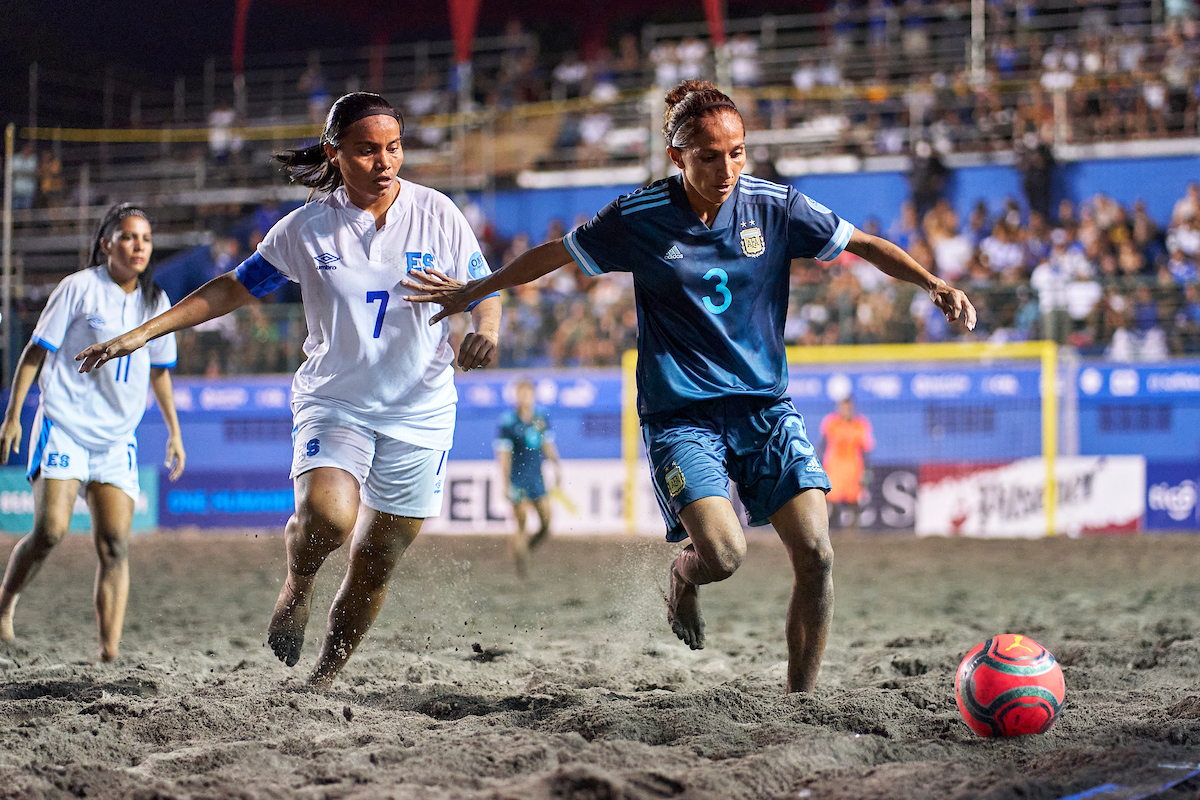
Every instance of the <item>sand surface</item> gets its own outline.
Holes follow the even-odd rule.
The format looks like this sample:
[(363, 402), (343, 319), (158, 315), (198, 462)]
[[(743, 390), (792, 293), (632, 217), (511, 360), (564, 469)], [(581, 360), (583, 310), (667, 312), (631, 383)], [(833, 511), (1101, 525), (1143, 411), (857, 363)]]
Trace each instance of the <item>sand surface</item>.
[[(1155, 765), (1200, 762), (1200, 641), (1194, 639), (1200, 598), (1200, 540), (1185, 537), (999, 542), (898, 538), (837, 541), (835, 624), (816, 694), (784, 696), (783, 613), (791, 581), (781, 545), (768, 538), (753, 539), (745, 565), (731, 580), (703, 591), (709, 638), (707, 649), (693, 653), (669, 634), (661, 594), (674, 546), (652, 540), (610, 538), (553, 540), (538, 554), (531, 580), (517, 581), (500, 539), (425, 536), (406, 555), (377, 624), (332, 691), (322, 696), (301, 689), (345, 562), (336, 555), (323, 570), (303, 659), (294, 670), (281, 665), (264, 646), (265, 626), (283, 574), (283, 540), (246, 534), (211, 537), (148, 536), (131, 544), (134, 583), (119, 663), (96, 664), (91, 588), (95, 557), (87, 538), (73, 536), (61, 545), (17, 606), (18, 643), (0, 646), (0, 797), (263, 798), (1057, 798), (1106, 783), (1149, 786), (1170, 773)], [(1049, 734), (1003, 740), (979, 739), (961, 722), (953, 697), (953, 672), (969, 647), (1001, 631), (1028, 634), (1055, 652), (1067, 678), (1067, 708)], [(1199, 778), (1154, 797), (1195, 797)], [(4, 557), (16, 539), (0, 537)]]

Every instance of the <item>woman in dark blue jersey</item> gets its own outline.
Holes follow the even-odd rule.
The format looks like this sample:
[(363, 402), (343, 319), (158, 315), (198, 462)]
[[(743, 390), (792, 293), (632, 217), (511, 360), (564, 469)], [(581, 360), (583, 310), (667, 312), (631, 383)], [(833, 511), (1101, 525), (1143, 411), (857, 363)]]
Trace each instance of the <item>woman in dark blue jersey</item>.
[(833, 610), (832, 559), (824, 494), (831, 485), (806, 435), (803, 419), (786, 396), (787, 376), (783, 331), (787, 308), (789, 267), (793, 258), (833, 259), (845, 249), (871, 262), (888, 275), (923, 287), (948, 319), (974, 327), (976, 312), (964, 294), (932, 275), (894, 244), (861, 232), (823, 206), (791, 188), (742, 174), (746, 161), (743, 120), (732, 101), (708, 83), (688, 81), (668, 93), (664, 131), (669, 158), (683, 173), (617, 199), (577, 231), (528, 251), (493, 275), (465, 284), (435, 272), (413, 273), (405, 285), (419, 293), (407, 299), (444, 305), (434, 322), (497, 290), (532, 281), (574, 260), (590, 276), (619, 270), (633, 273), (638, 313), (638, 406), (655, 488), (671, 541), (691, 540), (671, 566), (667, 617), (676, 635), (695, 650), (705, 643), (697, 587), (732, 576), (744, 558), (746, 543), (728, 493), (728, 480), (735, 481), (753, 526), (772, 523), (787, 548), (796, 578), (786, 624), (789, 691), (811, 691), (816, 680)]

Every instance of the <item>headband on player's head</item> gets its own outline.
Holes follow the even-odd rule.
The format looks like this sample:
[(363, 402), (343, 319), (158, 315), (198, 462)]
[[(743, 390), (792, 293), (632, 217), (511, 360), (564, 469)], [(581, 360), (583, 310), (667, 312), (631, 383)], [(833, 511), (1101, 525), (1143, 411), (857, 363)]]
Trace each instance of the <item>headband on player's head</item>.
[(708, 109), (718, 107), (728, 107), (737, 111), (735, 104), (727, 100), (715, 101), (702, 104), (696, 108), (682, 115), (680, 119), (676, 121), (669, 134), (668, 139), (669, 146), (676, 147), (675, 142), (675, 137), (679, 130), (687, 121)]
[(356, 122), (370, 116), (379, 115), (389, 116), (396, 120), (400, 128), (401, 139), (404, 131), (404, 122), (401, 113), (396, 109), (390, 107), (376, 106), (366, 108), (362, 109), (352, 114), (342, 122), (341, 127), (344, 130)]

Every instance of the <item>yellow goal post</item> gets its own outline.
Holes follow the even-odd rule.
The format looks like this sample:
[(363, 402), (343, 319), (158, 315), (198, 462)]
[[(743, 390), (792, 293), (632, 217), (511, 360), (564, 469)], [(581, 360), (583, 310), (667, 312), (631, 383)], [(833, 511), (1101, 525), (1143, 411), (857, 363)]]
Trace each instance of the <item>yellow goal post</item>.
[[(1045, 467), (1044, 503), (1046, 515), (1047, 536), (1055, 533), (1056, 482), (1055, 471), (1058, 443), (1058, 355), (1056, 343), (1049, 341), (997, 343), (982, 342), (815, 346), (787, 348), (787, 364), (805, 365), (874, 364), (960, 362), (977, 362), (983, 364), (998, 361), (1037, 360), (1040, 364), (1040, 397), (1041, 453)], [(636, 533), (639, 510), (637, 506), (640, 465), (644, 457), (637, 407), (636, 370), (638, 353), (632, 349), (622, 355), (622, 458), (625, 470), (624, 509), (627, 533)]]

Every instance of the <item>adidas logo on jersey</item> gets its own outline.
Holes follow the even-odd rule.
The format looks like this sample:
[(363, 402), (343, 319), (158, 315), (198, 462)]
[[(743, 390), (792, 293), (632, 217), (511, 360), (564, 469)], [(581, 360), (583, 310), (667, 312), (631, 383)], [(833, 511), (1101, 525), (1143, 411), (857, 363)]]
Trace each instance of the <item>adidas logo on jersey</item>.
[(805, 472), (812, 473), (817, 473), (824, 472), (819, 462), (815, 459), (811, 459), (809, 463), (805, 468)]
[(667, 260), (673, 260), (682, 259), (684, 256), (677, 246), (673, 246), (663, 257)]

